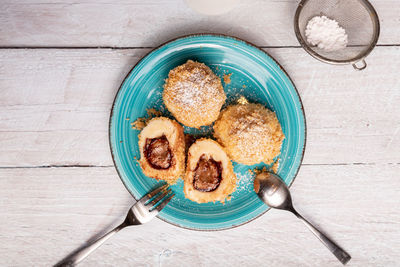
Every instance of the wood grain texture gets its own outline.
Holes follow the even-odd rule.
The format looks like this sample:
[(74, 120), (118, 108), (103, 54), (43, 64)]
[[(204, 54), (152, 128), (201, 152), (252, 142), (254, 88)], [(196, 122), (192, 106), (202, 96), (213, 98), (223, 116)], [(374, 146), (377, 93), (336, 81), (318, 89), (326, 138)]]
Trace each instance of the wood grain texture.
[[(121, 221), (133, 200), (122, 185), (113, 167), (100, 168), (48, 168), (0, 169), (0, 226), (0, 266), (50, 266), (94, 235), (107, 229)], [(199, 232), (180, 229), (157, 219), (146, 225), (130, 228), (120, 232), (89, 257), (81, 266), (309, 266), (341, 266), (322, 244), (292, 215), (283, 211), (270, 211), (262, 217), (239, 228), (218, 232)], [(399, 164), (384, 164), (377, 166), (360, 165), (338, 166), (303, 166), (292, 188), (292, 192), (296, 207), (307, 217), (321, 227), (353, 256), (348, 266), (397, 266), (400, 262), (399, 252), (400, 246), (400, 224), (398, 184)]]
[[(194, 33), (219, 33), (237, 36), (251, 41), (260, 46), (298, 46), (293, 29), (293, 17), (299, 1), (274, 1), (270, 0), (244, 1), (229, 13), (218, 16), (206, 16), (198, 14), (185, 5), (183, 0), (168, 1), (164, 0), (140, 1), (117, 0), (119, 1), (105, 0), (100, 2), (93, 0), (82, 1), (68, 0), (61, 1), (37, 0), (22, 0), (18, 1), (4, 0), (0, 2), (0, 46), (91, 46), (130, 47), (157, 46), (161, 43), (178, 36)], [(400, 9), (400, 2), (396, 0), (371, 0), (380, 17), (381, 27), (381, 35), (378, 44), (400, 44), (400, 31), (398, 30)]]
[[(368, 68), (358, 73), (349, 66), (334, 66), (323, 64), (312, 58), (300, 48), (293, 32), (293, 16), (299, 0), (270, 0), (242, 1), (239, 7), (224, 15), (209, 17), (197, 14), (186, 6), (183, 0), (153, 0), (149, 1), (127, 0), (84, 0), (1, 0), (0, 6), (0, 123), (0, 266), (50, 266), (89, 239), (119, 223), (134, 200), (121, 183), (112, 164), (108, 143), (108, 120), (112, 102), (120, 84), (133, 65), (153, 47), (173, 38), (186, 34), (207, 32), (234, 35), (264, 47), (287, 70), (302, 97), (307, 119), (307, 146), (303, 164), (291, 190), (297, 209), (323, 229), (353, 256), (348, 266), (400, 266), (400, 235), (399, 188), (400, 156), (400, 37), (399, 25), (400, 2), (396, 0), (371, 0), (380, 17), (381, 33), (378, 46), (367, 59)], [(125, 229), (92, 254), (80, 266), (341, 266), (322, 244), (291, 214), (280, 211), (269, 211), (266, 215), (242, 227), (220, 232), (197, 232), (180, 229), (157, 219), (146, 225)], [(115, 47), (119, 49), (85, 49), (85, 47)], [(6, 47), (36, 47), (36, 49), (3, 49)]]
[[(109, 114), (115, 94), (124, 78), (131, 68), (149, 49), (112, 50), (108, 49), (80, 49), (4, 50), (0, 51), (0, 87), (2, 91), (0, 98), (0, 144), (3, 153), (0, 154), (0, 166), (79, 165), (112, 165), (108, 143), (108, 126)], [(285, 48), (267, 49), (283, 66), (289, 73), (297, 87), (302, 98), (307, 118), (307, 144), (304, 164), (400, 163), (400, 81), (398, 77), (400, 66), (400, 47), (378, 47), (368, 59), (369, 66), (365, 71), (359, 72), (355, 71), (349, 66), (330, 66), (316, 61), (299, 48)], [(384, 69), (384, 85), (381, 81)]]

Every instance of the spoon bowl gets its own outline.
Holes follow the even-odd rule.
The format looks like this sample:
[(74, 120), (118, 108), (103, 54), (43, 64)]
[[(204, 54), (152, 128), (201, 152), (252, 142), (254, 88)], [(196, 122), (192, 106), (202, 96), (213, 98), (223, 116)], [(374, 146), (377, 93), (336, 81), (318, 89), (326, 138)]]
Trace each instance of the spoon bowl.
[(259, 190), (258, 195), (263, 201), (267, 205), (272, 208), (283, 209), (285, 210), (293, 208), (290, 192), (288, 188), (280, 178), (276, 175), (272, 173), (268, 172), (263, 172), (256, 176), (259, 183)]

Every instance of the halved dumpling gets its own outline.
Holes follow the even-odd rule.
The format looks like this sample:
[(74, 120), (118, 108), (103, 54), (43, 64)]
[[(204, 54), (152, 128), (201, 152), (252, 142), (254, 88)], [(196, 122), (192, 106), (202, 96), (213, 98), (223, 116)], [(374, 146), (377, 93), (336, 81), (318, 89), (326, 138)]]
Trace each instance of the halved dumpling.
[(199, 203), (213, 202), (217, 201), (224, 202), (227, 197), (235, 191), (236, 187), (236, 176), (233, 171), (232, 163), (223, 149), (216, 141), (209, 139), (199, 139), (189, 148), (188, 155), (186, 172), (184, 182), (184, 191), (186, 198)]
[(183, 127), (175, 121), (169, 119), (164, 117), (158, 117), (150, 120), (146, 126), (139, 135), (140, 158), (139, 162), (144, 174), (155, 179), (164, 180), (170, 184), (174, 184), (180, 176), (184, 174), (185, 166), (185, 141)]

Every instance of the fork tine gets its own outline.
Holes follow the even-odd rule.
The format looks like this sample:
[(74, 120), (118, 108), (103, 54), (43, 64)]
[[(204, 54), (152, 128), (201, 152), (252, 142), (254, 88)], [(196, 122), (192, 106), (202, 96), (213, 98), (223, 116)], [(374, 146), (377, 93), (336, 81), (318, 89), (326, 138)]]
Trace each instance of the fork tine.
[(164, 190), (155, 198), (149, 203), (152, 206), (156, 205), (157, 203), (170, 193), (172, 192), (170, 188), (168, 190)]
[(175, 195), (176, 194), (171, 194), (171, 195), (159, 204), (155, 209), (159, 212), (166, 206)]
[(156, 195), (161, 191), (167, 188), (168, 186), (168, 184), (164, 184), (163, 186), (157, 188), (143, 196), (139, 201), (141, 201), (143, 204), (150, 199)]

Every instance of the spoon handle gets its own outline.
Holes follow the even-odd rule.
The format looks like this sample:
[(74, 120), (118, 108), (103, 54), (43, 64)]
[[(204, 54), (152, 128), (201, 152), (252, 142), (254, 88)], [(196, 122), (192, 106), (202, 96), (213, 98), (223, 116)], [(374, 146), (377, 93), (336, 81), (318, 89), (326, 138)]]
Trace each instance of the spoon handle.
[(344, 265), (351, 259), (351, 256), (345, 251), (320, 231), (308, 221), (303, 217), (295, 210), (293, 208), (292, 212), (303, 222), (318, 239), (333, 253), (340, 262)]

